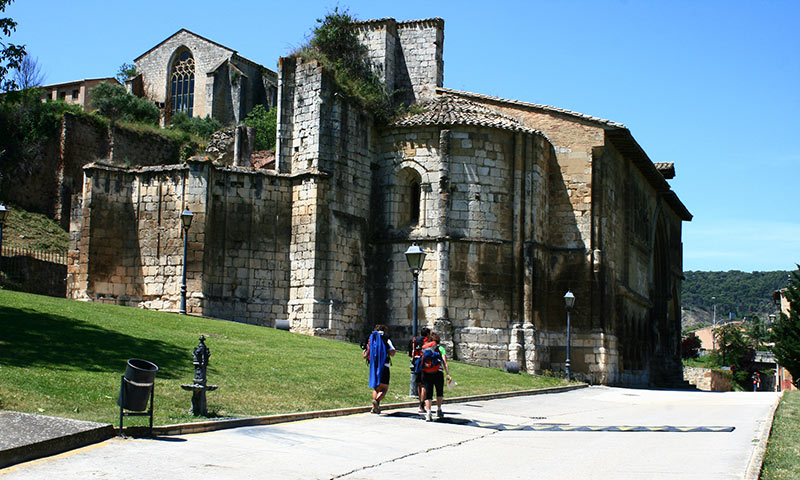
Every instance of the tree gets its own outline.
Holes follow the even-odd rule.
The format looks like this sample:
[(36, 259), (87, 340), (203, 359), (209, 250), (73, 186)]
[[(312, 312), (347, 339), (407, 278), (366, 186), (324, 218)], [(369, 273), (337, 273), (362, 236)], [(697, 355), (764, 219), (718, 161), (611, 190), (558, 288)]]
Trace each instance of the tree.
[(785, 368), (791, 373), (795, 385), (800, 387), (800, 264), (798, 270), (792, 273), (792, 277), (789, 285), (786, 290), (786, 296), (790, 306), (788, 315), (781, 312), (772, 329), (772, 338), (775, 343), (773, 350), (779, 364)]
[(268, 112), (266, 108), (262, 105), (256, 105), (253, 109), (247, 116), (244, 122), (247, 126), (253, 127), (255, 130), (254, 150), (275, 150), (276, 142), (277, 116), (277, 107)]
[(117, 73), (115, 77), (121, 84), (125, 84), (125, 81), (130, 78), (134, 77), (139, 74), (136, 69), (135, 65), (127, 63), (123, 63), (119, 68)]
[[(3, 35), (0, 40), (0, 91), (8, 91), (15, 90), (17, 86), (16, 82), (11, 79), (6, 79), (6, 75), (20, 66), (26, 54), (24, 45), (18, 45), (10, 43), (3, 37), (9, 37), (16, 29), (17, 23), (11, 18), (0, 18), (0, 30), (2, 30)], [(13, 0), (0, 0), (0, 12), (4, 12), (6, 8)]]
[(755, 350), (749, 344), (740, 326), (730, 323), (717, 328), (715, 335), (718, 349), (715, 353), (716, 359), (718, 364), (724, 366), (730, 366), (733, 375), (733, 379), (742, 389), (748, 389), (751, 376), (755, 368), (754, 364)]
[(38, 87), (42, 85), (45, 77), (37, 60), (26, 53), (20, 64), (14, 71), (14, 80), (18, 88), (25, 90), (32, 88)]
[(762, 345), (767, 339), (767, 333), (761, 320), (756, 315), (752, 315), (747, 319), (745, 334), (750, 341), (754, 349), (760, 350)]
[(190, 117), (186, 112), (177, 112), (170, 118), (170, 128), (181, 130), (185, 132), (194, 134), (202, 138), (207, 139), (216, 131), (222, 127), (221, 123), (217, 120), (209, 116), (203, 118), (197, 117)]
[(157, 124), (161, 114), (155, 104), (148, 100), (129, 94), (123, 86), (111, 83), (104, 82), (93, 88), (90, 92), (92, 99), (90, 103), (92, 107), (96, 108), (98, 113), (114, 123), (120, 120), (144, 123)]
[(681, 346), (681, 351), (682, 359), (692, 359), (697, 358), (699, 354), (699, 350), (701, 346), (701, 341), (694, 332), (691, 332), (682, 339)]

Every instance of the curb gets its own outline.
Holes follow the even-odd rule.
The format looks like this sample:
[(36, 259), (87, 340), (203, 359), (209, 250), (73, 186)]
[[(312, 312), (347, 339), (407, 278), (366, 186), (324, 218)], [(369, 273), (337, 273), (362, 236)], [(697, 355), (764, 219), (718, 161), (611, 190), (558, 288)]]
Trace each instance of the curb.
[(775, 413), (783, 397), (785, 391), (781, 391), (773, 405), (770, 412), (759, 433), (758, 443), (752, 452), (748, 461), (748, 464), (744, 478), (746, 480), (757, 480), (760, 475), (768, 440), (770, 435)]
[(83, 431), (15, 447), (0, 451), (0, 469), (28, 461), (61, 453), (107, 440), (114, 436), (115, 430), (111, 424), (106, 424), (93, 429)]
[[(311, 419), (344, 416), (370, 412), (371, 406), (364, 406), (327, 410), (315, 411), (221, 420), (217, 420), (159, 426), (154, 426), (152, 432), (154, 436), (165, 436), (201, 433), (240, 427), (279, 424)], [(477, 401), (499, 399), (522, 396), (559, 393), (588, 387), (588, 383), (568, 386), (477, 395), (460, 397), (446, 398), (443, 403), (462, 403), (470, 401)], [(382, 405), (381, 410), (391, 410), (415, 407), (419, 405), (417, 401)], [(146, 436), (150, 430), (146, 427), (130, 427), (125, 429), (125, 434), (132, 436)], [(119, 433), (118, 427), (115, 432)]]

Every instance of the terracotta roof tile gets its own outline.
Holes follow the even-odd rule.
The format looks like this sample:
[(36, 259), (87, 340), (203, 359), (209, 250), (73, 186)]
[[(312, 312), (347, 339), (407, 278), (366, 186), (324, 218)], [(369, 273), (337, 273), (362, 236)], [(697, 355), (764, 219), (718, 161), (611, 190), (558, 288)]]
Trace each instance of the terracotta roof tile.
[(663, 175), (665, 179), (671, 179), (675, 177), (675, 170), (673, 162), (653, 162), (657, 170)]
[(543, 110), (551, 112), (563, 114), (606, 125), (611, 127), (622, 128), (627, 128), (623, 124), (600, 118), (561, 108), (545, 105), (526, 102), (515, 100), (511, 100), (499, 97), (451, 89), (442, 87), (439, 87), (435, 90), (439, 93), (456, 95), (462, 97), (470, 97), (478, 99), (485, 100), (512, 105)]
[(409, 113), (392, 122), (391, 125), (399, 127), (416, 126), (449, 125), (461, 125), (480, 126), (543, 135), (538, 131), (530, 128), (518, 121), (502, 114), (484, 105), (451, 95), (442, 95), (418, 105), (424, 110), (418, 113)]

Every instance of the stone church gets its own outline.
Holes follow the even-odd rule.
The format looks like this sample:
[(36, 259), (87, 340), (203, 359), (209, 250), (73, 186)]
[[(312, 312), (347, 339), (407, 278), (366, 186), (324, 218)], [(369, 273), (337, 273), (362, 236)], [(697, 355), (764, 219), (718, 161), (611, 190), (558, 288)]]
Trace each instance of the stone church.
[(183, 112), (192, 117), (213, 117), (224, 125), (241, 122), (256, 105), (262, 104), (271, 109), (277, 102), (277, 73), (241, 56), (234, 50), (184, 29), (177, 32), (135, 59), (134, 64), (138, 75), (126, 81), (127, 89), (138, 96), (149, 98), (161, 106), (166, 120), (175, 113)]
[[(682, 276), (682, 223), (693, 218), (667, 183), (675, 173), (673, 163), (653, 163), (624, 125), (559, 108), (443, 88), (444, 20), (436, 18), (410, 21), (374, 20), (358, 23), (359, 34), (388, 90), (403, 92), (405, 102), (419, 105), (387, 125), (338, 95), (331, 75), (314, 60), (282, 57), (278, 70), (278, 147), (274, 169), (221, 166), (198, 157), (180, 165), (126, 169), (93, 164), (85, 167), (83, 191), (72, 213), (68, 295), (74, 298), (170, 311), (178, 310), (182, 269), (188, 273), (188, 313), (268, 326), (287, 323), (294, 332), (356, 342), (376, 323), (387, 323), (396, 339), (406, 338), (411, 330), (413, 281), (403, 254), (414, 241), (428, 253), (419, 277), (419, 322), (441, 333), (455, 359), (498, 368), (513, 360), (530, 373), (565, 370), (567, 336), (564, 294), (571, 290), (577, 299), (571, 314), (571, 371), (579, 378), (596, 383), (628, 385), (667, 385), (680, 380), (680, 284)], [(153, 55), (170, 55), (169, 65), (182, 61), (177, 39), (137, 59), (137, 66)], [(179, 215), (186, 206), (194, 213), (184, 266)], [(167, 69), (160, 71), (158, 86), (166, 94)], [(211, 112), (215, 104), (206, 99), (198, 111)], [(215, 73), (212, 86), (196, 87), (205, 92), (217, 91)]]

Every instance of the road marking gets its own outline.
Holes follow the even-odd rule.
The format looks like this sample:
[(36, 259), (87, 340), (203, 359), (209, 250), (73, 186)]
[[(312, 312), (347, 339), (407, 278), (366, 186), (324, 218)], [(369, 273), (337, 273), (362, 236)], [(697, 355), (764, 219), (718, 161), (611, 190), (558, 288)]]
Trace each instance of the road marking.
[[(674, 433), (725, 433), (734, 431), (735, 427), (731, 426), (669, 426), (665, 425), (659, 426), (615, 425), (579, 425), (544, 423), (529, 425), (522, 425), (506, 424), (466, 419), (466, 418), (446, 416), (435, 423), (443, 423), (491, 429), (498, 431), (527, 431), (550, 432), (651, 432)], [(403, 412), (392, 412), (389, 416), (424, 419), (423, 415)]]

